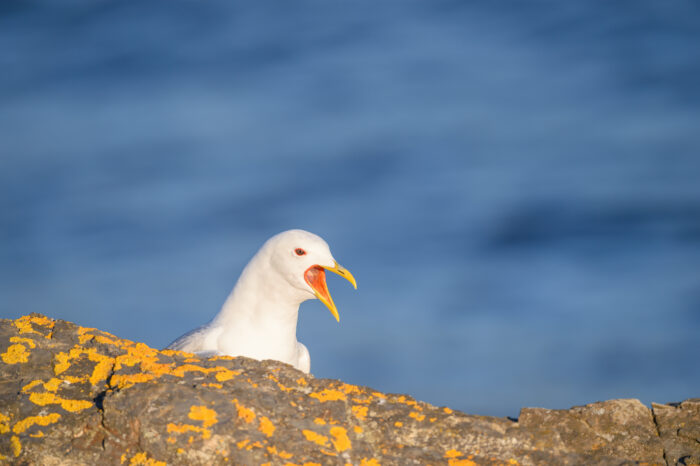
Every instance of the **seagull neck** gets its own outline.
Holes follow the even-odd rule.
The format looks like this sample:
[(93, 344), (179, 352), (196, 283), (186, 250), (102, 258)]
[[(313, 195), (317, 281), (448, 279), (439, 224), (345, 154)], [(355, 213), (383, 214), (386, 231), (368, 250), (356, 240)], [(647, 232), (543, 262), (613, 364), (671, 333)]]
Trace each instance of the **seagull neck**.
[(296, 331), (300, 301), (296, 296), (291, 296), (280, 291), (285, 289), (289, 285), (276, 287), (267, 282), (263, 282), (255, 279), (256, 274), (246, 273), (251, 271), (244, 271), (219, 313), (214, 320), (214, 324), (226, 328), (235, 328), (247, 332), (251, 335), (260, 334), (268, 338), (273, 336), (282, 340), (292, 340), (296, 343)]

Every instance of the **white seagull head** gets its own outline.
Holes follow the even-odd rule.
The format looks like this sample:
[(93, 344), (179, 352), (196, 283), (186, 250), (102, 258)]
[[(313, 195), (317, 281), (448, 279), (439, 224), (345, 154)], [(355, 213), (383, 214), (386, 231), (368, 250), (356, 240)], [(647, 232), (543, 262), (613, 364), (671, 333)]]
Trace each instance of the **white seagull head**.
[(307, 231), (295, 229), (286, 231), (278, 234), (269, 239), (263, 246), (258, 254), (268, 260), (269, 268), (278, 274), (289, 286), (285, 291), (301, 302), (315, 297), (322, 301), (328, 308), (335, 318), (339, 321), (339, 314), (327, 288), (325, 274), (326, 270), (337, 274), (346, 279), (357, 289), (356, 281), (351, 273), (336, 262), (331, 253), (328, 244), (320, 237)]

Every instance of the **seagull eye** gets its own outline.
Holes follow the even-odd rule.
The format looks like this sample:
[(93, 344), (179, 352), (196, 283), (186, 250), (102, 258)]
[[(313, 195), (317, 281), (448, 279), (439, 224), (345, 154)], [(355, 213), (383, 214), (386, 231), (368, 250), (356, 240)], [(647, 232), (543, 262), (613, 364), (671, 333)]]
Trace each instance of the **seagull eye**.
[(295, 251), (294, 251), (297, 256), (302, 256), (306, 254), (306, 251), (304, 249), (300, 248), (296, 248)]

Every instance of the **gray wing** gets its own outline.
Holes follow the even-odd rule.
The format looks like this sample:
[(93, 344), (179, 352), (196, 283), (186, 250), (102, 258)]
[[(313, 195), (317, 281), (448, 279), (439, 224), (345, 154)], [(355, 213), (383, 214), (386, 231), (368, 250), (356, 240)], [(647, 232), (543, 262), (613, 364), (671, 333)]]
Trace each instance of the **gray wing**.
[(204, 336), (209, 329), (207, 325), (194, 329), (181, 336), (167, 346), (165, 349), (177, 350), (209, 356), (217, 353), (210, 351), (204, 352), (202, 347), (204, 340)]

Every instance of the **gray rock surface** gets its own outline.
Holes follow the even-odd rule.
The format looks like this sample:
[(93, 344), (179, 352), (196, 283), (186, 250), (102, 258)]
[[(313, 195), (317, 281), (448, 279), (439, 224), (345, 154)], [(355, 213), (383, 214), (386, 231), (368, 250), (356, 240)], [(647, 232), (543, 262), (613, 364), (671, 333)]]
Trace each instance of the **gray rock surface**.
[(612, 400), (564, 410), (523, 408), (519, 420), (470, 415), (417, 401), (407, 395), (387, 394), (335, 380), (317, 379), (278, 362), (224, 357), (202, 359), (177, 351), (158, 351), (143, 344), (120, 339), (108, 333), (35, 314), (15, 320), (0, 320), (0, 463), (55, 465), (74, 464), (271, 464), (436, 465), (469, 466), (477, 464), (531, 465), (536, 464), (700, 464), (700, 403), (697, 399), (669, 405), (654, 404), (652, 411), (636, 400)]

